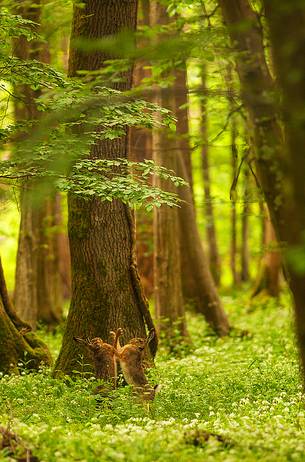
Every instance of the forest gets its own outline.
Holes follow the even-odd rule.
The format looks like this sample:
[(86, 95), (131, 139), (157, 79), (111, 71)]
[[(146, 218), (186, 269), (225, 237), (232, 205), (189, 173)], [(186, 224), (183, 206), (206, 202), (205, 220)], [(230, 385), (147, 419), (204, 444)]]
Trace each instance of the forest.
[(0, 461), (39, 462), (88, 462), (305, 461), (305, 1), (297, 0), (2, 0), (0, 4), (0, 443)]

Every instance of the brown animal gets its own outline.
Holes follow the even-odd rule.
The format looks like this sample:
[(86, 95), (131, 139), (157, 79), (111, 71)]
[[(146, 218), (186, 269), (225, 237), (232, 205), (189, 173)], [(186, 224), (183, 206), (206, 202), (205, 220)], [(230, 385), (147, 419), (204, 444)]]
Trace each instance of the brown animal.
[(153, 387), (150, 386), (144, 372), (143, 361), (144, 353), (145, 349), (156, 333), (154, 329), (150, 331), (146, 339), (142, 338), (133, 338), (125, 345), (121, 347), (119, 339), (123, 332), (121, 328), (116, 331), (111, 333), (114, 335), (114, 345), (115, 354), (119, 361), (122, 372), (127, 383), (133, 387), (133, 390), (145, 400), (153, 400), (159, 389), (159, 386)]
[(76, 342), (81, 344), (85, 346), (91, 353), (93, 359), (95, 371), (95, 375), (97, 379), (113, 380), (114, 388), (116, 388), (117, 384), (117, 363), (115, 355), (115, 350), (113, 346), (105, 342), (100, 338), (96, 337), (90, 340), (77, 337), (73, 337)]

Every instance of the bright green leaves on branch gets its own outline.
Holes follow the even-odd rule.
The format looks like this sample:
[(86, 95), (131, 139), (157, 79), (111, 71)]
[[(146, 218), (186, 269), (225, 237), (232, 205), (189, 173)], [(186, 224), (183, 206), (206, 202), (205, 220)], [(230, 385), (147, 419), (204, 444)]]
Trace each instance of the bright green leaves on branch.
[[(142, 163), (130, 162), (125, 159), (110, 160), (88, 159), (93, 145), (125, 137), (128, 127), (160, 128), (166, 126), (171, 130), (175, 130), (175, 121), (170, 112), (154, 104), (136, 98), (135, 94), (123, 93), (106, 87), (109, 74), (105, 70), (92, 75), (87, 72), (78, 79), (68, 79), (51, 67), (33, 59), (25, 60), (12, 56), (12, 41), (24, 36), (24, 43), (34, 40), (44, 41), (36, 32), (37, 26), (34, 22), (25, 20), (20, 16), (10, 14), (6, 8), (0, 8), (0, 77), (2, 90), (8, 95), (8, 104), (10, 99), (17, 98), (24, 104), (22, 92), (15, 96), (15, 88), (25, 85), (39, 91), (35, 103), (40, 115), (39, 119), (8, 124), (0, 128), (0, 142), (4, 145), (13, 142), (14, 149), (10, 160), (0, 160), (0, 177), (4, 182), (20, 186), (26, 181), (28, 186), (30, 180), (34, 194), (54, 188), (88, 198), (97, 197), (102, 200), (118, 199), (137, 206), (144, 204), (148, 210), (155, 205), (167, 204), (171, 206), (179, 204), (176, 194), (165, 192), (151, 185), (151, 177), (157, 175), (172, 182), (178, 186), (185, 183), (172, 172), (157, 166), (151, 160)], [(115, 63), (109, 63), (110, 73), (113, 78)]]

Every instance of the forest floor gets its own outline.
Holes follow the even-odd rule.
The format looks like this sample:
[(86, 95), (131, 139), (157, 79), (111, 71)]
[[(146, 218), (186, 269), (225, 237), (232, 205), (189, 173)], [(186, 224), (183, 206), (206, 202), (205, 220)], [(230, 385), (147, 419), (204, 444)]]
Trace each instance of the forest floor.
[[(136, 403), (128, 387), (121, 387), (106, 399), (97, 401), (97, 397), (91, 394), (98, 382), (81, 377), (76, 381), (66, 382), (52, 378), (49, 370), (43, 369), (38, 373), (23, 372), (21, 376), (4, 376), (0, 381), (0, 425), (7, 425), (21, 437), (41, 461), (50, 462), (82, 461), (181, 462), (212, 461), (305, 461), (305, 413), (296, 350), (292, 328), (292, 317), (287, 294), (279, 301), (261, 300), (249, 305), (248, 294), (237, 293), (235, 297), (224, 296), (223, 300), (233, 325), (240, 329), (247, 329), (252, 335), (241, 337), (238, 331), (230, 337), (219, 339), (211, 335), (202, 319), (196, 316), (190, 316), (189, 327), (194, 346), (170, 356), (161, 350), (158, 356), (155, 369), (150, 372), (151, 383), (161, 383), (162, 389), (149, 409)], [(43, 333), (53, 351), (55, 357), (59, 349), (61, 336), (60, 329), (56, 335)], [(0, 454), (0, 461), (9, 460)]]

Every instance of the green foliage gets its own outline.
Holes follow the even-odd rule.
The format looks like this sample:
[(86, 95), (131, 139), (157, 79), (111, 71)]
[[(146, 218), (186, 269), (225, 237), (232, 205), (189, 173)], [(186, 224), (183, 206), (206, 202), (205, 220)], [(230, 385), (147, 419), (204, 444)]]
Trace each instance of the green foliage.
[[(135, 402), (128, 387), (123, 387), (104, 398), (90, 394), (98, 382), (87, 378), (65, 382), (51, 378), (47, 369), (37, 374), (23, 372), (21, 376), (4, 376), (0, 382), (0, 413), (2, 426), (7, 424), (26, 441), (41, 460), (59, 462), (82, 460), (91, 461), (176, 461), (253, 461), (262, 460), (270, 462), (293, 461), (303, 461), (305, 416), (295, 346), (290, 323), (289, 299), (285, 294), (280, 303), (269, 300), (259, 305), (247, 306), (248, 294), (238, 293), (236, 299), (225, 297), (224, 301), (234, 325), (250, 331), (251, 335), (242, 337), (237, 334), (222, 339), (212, 336), (201, 318), (193, 315), (189, 320), (189, 327), (194, 345), (191, 353), (179, 359), (165, 356), (158, 357), (156, 369), (150, 372), (150, 383), (161, 383), (162, 389), (149, 409)], [(61, 337), (48, 335), (54, 349), (58, 349)], [(210, 432), (223, 437), (223, 442), (214, 437), (205, 442), (204, 432)]]
[[(33, 26), (37, 26), (34, 22), (23, 18), (18, 15), (14, 15), (8, 12), (7, 8), (0, 8), (0, 79), (7, 82), (11, 85), (22, 84), (26, 84), (30, 86), (34, 89), (43, 88), (51, 88), (59, 86), (64, 86), (66, 82), (64, 76), (60, 73), (56, 71), (51, 67), (40, 62), (34, 59), (28, 60), (23, 60), (16, 57), (12, 56), (11, 52), (12, 40), (23, 37), (28, 41), (36, 40), (40, 38)], [(1, 88), (5, 89), (2, 83)]]
[[(167, 109), (160, 108), (156, 105), (105, 87), (96, 74), (92, 80), (86, 72), (86, 81), (68, 80), (51, 67), (34, 60), (25, 61), (10, 55), (8, 45), (12, 39), (23, 37), (28, 41), (42, 40), (33, 29), (37, 24), (10, 13), (2, 7), (0, 16), (4, 44), (0, 54), (0, 78), (12, 86), (23, 84), (35, 90), (45, 88), (54, 90), (35, 100), (36, 107), (46, 114), (38, 121), (32, 120), (14, 123), (0, 129), (0, 138), (3, 143), (13, 140), (15, 144), (13, 160), (3, 160), (0, 164), (1, 178), (14, 181), (14, 185), (22, 185), (25, 180), (32, 180), (31, 187), (37, 191), (37, 187), (46, 194), (48, 188), (56, 187), (62, 191), (69, 191), (86, 198), (94, 196), (104, 200), (119, 199), (126, 203), (137, 205), (145, 204), (149, 211), (154, 205), (168, 204), (172, 206), (177, 204), (177, 195), (164, 192), (145, 181), (152, 175), (159, 175), (174, 182), (177, 186), (185, 183), (171, 172), (167, 172), (149, 162), (138, 166), (123, 159), (103, 162), (99, 160), (78, 161), (89, 156), (92, 146), (104, 140), (112, 140), (126, 136), (127, 127), (160, 127), (164, 125), (173, 126), (173, 118)], [(7, 87), (2, 87), (11, 96), (15, 97)], [(25, 99), (22, 104), (29, 104)]]

